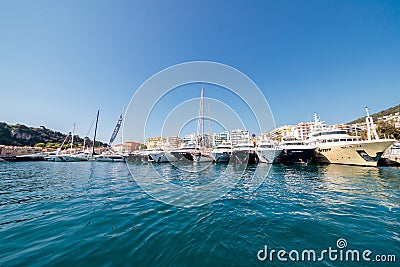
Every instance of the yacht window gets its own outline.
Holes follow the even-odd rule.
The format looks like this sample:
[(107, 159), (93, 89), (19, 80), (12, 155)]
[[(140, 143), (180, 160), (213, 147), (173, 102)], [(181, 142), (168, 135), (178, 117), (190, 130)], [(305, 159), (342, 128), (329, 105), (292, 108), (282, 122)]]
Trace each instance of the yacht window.
[(346, 142), (346, 139), (340, 139), (341, 142)]
[(333, 142), (333, 140), (329, 139), (328, 138), (327, 142)]

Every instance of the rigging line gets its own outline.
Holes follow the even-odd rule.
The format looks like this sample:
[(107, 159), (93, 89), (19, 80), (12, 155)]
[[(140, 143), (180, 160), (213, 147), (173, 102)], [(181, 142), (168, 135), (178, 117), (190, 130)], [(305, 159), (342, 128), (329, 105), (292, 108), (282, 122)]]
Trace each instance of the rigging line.
[(90, 127), (85, 137), (89, 137), (88, 136), (93, 126), (95, 121), (96, 121), (96, 117), (95, 117), (92, 122)]

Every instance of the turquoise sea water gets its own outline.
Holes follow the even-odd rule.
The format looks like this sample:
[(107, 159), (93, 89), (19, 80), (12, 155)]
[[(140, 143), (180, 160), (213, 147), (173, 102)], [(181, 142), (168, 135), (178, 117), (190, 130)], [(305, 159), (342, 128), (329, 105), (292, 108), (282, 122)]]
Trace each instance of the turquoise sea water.
[[(311, 262), (281, 262), (276, 259), (264, 261), (257, 260), (257, 253), (267, 245), (269, 249), (321, 251), (330, 247), (337, 249), (337, 239), (344, 238), (347, 243), (346, 249), (372, 250), (371, 260), (376, 255), (396, 255), (397, 265), (400, 261), (400, 168), (375, 168), (333, 165), (319, 166), (288, 166), (274, 165), (261, 186), (254, 193), (249, 190), (244, 179), (240, 180), (234, 189), (219, 200), (200, 207), (184, 208), (167, 205), (150, 197), (137, 184), (124, 163), (79, 162), (75, 163), (33, 162), (0, 163), (0, 266), (7, 266), (80, 265), (91, 266), (298, 266), (309, 265)], [(377, 266), (396, 265), (396, 263), (358, 262), (324, 260), (312, 264), (318, 266)], [(201, 183), (215, 179), (219, 166), (211, 165)], [(130, 167), (134, 175), (143, 175), (151, 165), (135, 165)], [(180, 171), (167, 165), (157, 167), (165, 168), (179, 185)], [(250, 176), (254, 170), (254, 165), (244, 172), (242, 176)]]

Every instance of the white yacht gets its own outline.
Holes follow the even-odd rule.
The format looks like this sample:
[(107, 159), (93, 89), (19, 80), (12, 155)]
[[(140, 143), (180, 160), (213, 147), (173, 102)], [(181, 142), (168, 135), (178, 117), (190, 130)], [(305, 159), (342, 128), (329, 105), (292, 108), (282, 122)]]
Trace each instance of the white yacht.
[(230, 142), (222, 142), (222, 143), (214, 148), (211, 152), (211, 153), (213, 160), (217, 163), (229, 162), (232, 152), (232, 143)]
[(396, 140), (392, 139), (362, 140), (360, 136), (351, 136), (347, 134), (345, 130), (330, 129), (330, 130), (320, 131), (310, 134), (306, 141), (308, 143), (317, 145), (318, 147), (315, 152), (315, 161), (321, 163), (331, 163), (368, 166), (377, 166), (378, 161), (387, 148), (396, 142)]
[(126, 161), (131, 162), (139, 163), (143, 163), (154, 162), (153, 158), (149, 156), (153, 153), (158, 151), (157, 149), (151, 148), (152, 149), (148, 149), (136, 151), (129, 153), (126, 157)]
[(167, 162), (169, 161), (163, 148), (159, 147), (155, 148), (153, 148), (148, 154), (149, 161), (158, 163)]
[(282, 149), (278, 147), (276, 143), (274, 142), (275, 141), (262, 139), (262, 140), (258, 142), (258, 144), (256, 148), (256, 152), (259, 160), (262, 163), (273, 163), (281, 153)]
[[(328, 130), (316, 130), (307, 137), (306, 142), (311, 145), (315, 145), (318, 147), (315, 152), (315, 158), (316, 162), (325, 163), (347, 164), (351, 165), (372, 166), (377, 166), (378, 161), (387, 148), (397, 142), (395, 139), (380, 139), (376, 132), (372, 119), (369, 115), (368, 108), (366, 108), (367, 114), (366, 120), (367, 126), (367, 133), (368, 140), (362, 140), (360, 136), (351, 136), (347, 134), (345, 130), (332, 129)], [(319, 122), (315, 113), (315, 123), (317, 126)]]
[(94, 156), (94, 160), (96, 161), (103, 162), (125, 162), (125, 158), (122, 154), (110, 153), (102, 153), (102, 154)]
[(44, 155), (44, 160), (47, 161), (55, 161), (55, 159), (57, 156), (60, 150), (60, 149), (55, 150), (57, 151), (51, 152), (45, 152)]
[(234, 163), (246, 163), (253, 164), (258, 163), (258, 158), (257, 153), (256, 153), (254, 144), (248, 141), (244, 141), (239, 143), (233, 147), (232, 154), (230, 158), (231, 161), (232, 159)]
[(57, 156), (55, 161), (69, 162), (73, 162), (88, 161), (88, 157), (87, 157), (81, 153), (77, 153), (75, 154), (71, 154), (59, 155)]
[(89, 159), (88, 155), (87, 155), (83, 153), (63, 154), (60, 154), (58, 153), (59, 149), (57, 152), (47, 154), (44, 158), (44, 160), (48, 161), (63, 162), (73, 162), (88, 161)]
[(193, 161), (196, 162), (212, 162), (214, 161), (212, 155), (208, 150), (204, 148), (205, 149), (201, 149), (197, 150), (193, 153), (192, 152)]
[(291, 137), (285, 137), (280, 144), (281, 153), (277, 156), (277, 161), (281, 163), (287, 163), (291, 164), (292, 163), (309, 164), (313, 160), (316, 147), (314, 144), (308, 144), (301, 140)]
[(400, 164), (400, 142), (398, 142), (385, 151), (385, 152), (382, 156), (381, 161), (382, 165), (387, 166), (399, 166)]
[(170, 151), (171, 154), (174, 158), (175, 156), (176, 161), (181, 161), (185, 162), (190, 161), (194, 161), (194, 157), (193, 157), (195, 154), (200, 152), (200, 148), (199, 147), (194, 145), (195, 144), (183, 144), (181, 147), (175, 150)]
[[(92, 154), (87, 153), (87, 152), (84, 151), (85, 147), (85, 139), (84, 141), (83, 150), (81, 151), (77, 151), (73, 152), (74, 133), (75, 131), (75, 124), (74, 122), (72, 133), (71, 131), (69, 135), (67, 135), (62, 144), (61, 147), (63, 147), (65, 143), (69, 136), (71, 136), (70, 147), (70, 151), (66, 153), (61, 153), (61, 148), (58, 148), (55, 154), (51, 154), (47, 155), (44, 159), (48, 161), (63, 162), (76, 162), (87, 161), (92, 157), (90, 156), (93, 155), (94, 149), (94, 145), (93, 147)], [(98, 119), (99, 115), (99, 111), (97, 112), (96, 121), (96, 127), (93, 142), (93, 144), (95, 144), (95, 140), (97, 128)]]
[(176, 159), (170, 152), (171, 149), (168, 147), (157, 147), (159, 148), (154, 148), (149, 152), (148, 156), (150, 161), (156, 163), (172, 162), (176, 161)]
[(127, 162), (140, 163), (144, 163), (148, 162), (149, 158), (148, 157), (149, 151), (139, 150), (141, 151), (135, 151), (128, 154), (125, 159), (126, 159)]

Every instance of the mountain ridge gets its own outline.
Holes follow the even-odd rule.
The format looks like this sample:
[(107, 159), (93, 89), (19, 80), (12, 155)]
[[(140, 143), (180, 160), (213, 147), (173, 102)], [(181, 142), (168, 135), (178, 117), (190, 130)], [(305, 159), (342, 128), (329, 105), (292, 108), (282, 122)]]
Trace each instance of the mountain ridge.
[[(381, 117), (386, 116), (392, 114), (396, 114), (394, 113), (400, 112), (400, 103), (399, 105), (392, 107), (386, 109), (375, 113), (370, 115), (376, 122), (379, 117)], [(349, 124), (360, 123), (365, 122), (366, 116), (363, 116), (363, 117), (356, 119), (348, 123)]]
[[(0, 145), (13, 146), (30, 146), (53, 147), (59, 147), (70, 133), (66, 134), (60, 132), (49, 129), (43, 126), (37, 127), (31, 127), (21, 124), (9, 124), (4, 122), (0, 122)], [(83, 144), (84, 139), (75, 134), (74, 139), (74, 143), (79, 145)], [(96, 141), (96, 146), (105, 146), (104, 142)], [(93, 143), (90, 139), (86, 137), (87, 144), (91, 144)]]

